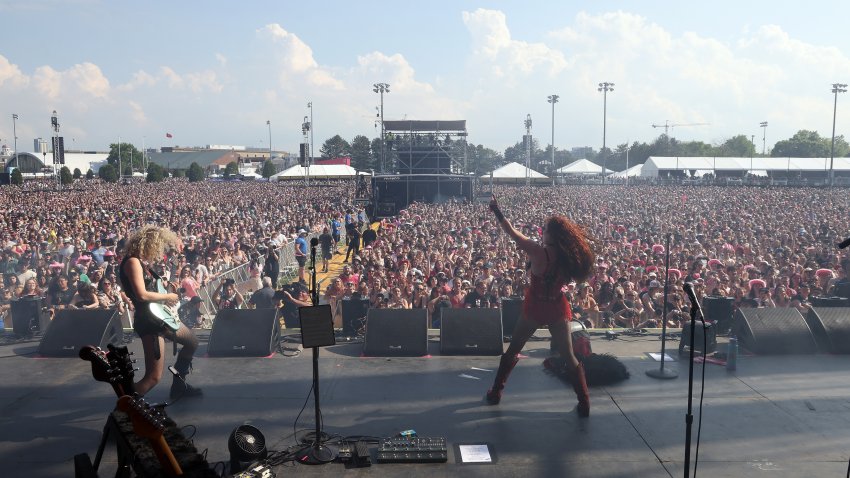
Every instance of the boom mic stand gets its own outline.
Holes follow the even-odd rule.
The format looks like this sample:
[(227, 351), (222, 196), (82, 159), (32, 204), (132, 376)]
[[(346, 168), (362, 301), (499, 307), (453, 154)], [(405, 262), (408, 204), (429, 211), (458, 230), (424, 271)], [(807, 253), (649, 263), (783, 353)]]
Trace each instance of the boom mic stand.
[[(320, 399), (319, 386), (319, 346), (312, 347), (313, 377), (313, 386), (315, 417), (315, 434), (313, 442), (310, 447), (299, 452), (297, 456), (297, 462), (305, 464), (316, 465), (329, 463), (333, 461), (338, 454), (337, 450), (324, 444), (322, 440)], [(311, 241), (310, 294), (313, 307), (318, 306), (319, 302), (319, 296), (317, 286), (316, 269), (315, 264), (318, 239), (314, 237)]]
[(666, 240), (665, 274), (664, 297), (664, 303), (662, 309), (662, 337), (660, 367), (658, 370), (649, 370), (645, 372), (647, 376), (659, 379), (673, 379), (678, 377), (678, 372), (670, 369), (665, 369), (666, 343), (666, 336), (667, 320), (666, 320), (668, 297), (669, 275), (670, 246), (671, 236), (668, 232)]
[(690, 463), (691, 441), (693, 418), (692, 408), (694, 375), (694, 357), (696, 348), (694, 344), (696, 324), (696, 318), (699, 313), (702, 320), (703, 327), (705, 327), (705, 322), (700, 305), (693, 290), (693, 285), (689, 282), (685, 282), (684, 289), (692, 304), (690, 315), (691, 320), (689, 364), (688, 399), (686, 419), (686, 434), (684, 466), (685, 470), (684, 474), (685, 478), (690, 477)]

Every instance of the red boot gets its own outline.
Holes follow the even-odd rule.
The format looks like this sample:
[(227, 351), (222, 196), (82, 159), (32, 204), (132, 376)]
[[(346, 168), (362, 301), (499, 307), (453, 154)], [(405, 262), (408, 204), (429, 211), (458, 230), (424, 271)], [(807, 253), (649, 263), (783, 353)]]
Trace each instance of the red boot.
[(505, 384), (511, 372), (517, 363), (518, 361), (518, 354), (513, 355), (503, 354), (500, 361), (500, 365), (492, 387), (487, 392), (485, 397), (488, 404), (493, 405), (499, 404)]
[(578, 400), (577, 410), (580, 417), (588, 417), (590, 413), (590, 405), (588, 389), (583, 365), (580, 361), (570, 376), (570, 381), (572, 384)]

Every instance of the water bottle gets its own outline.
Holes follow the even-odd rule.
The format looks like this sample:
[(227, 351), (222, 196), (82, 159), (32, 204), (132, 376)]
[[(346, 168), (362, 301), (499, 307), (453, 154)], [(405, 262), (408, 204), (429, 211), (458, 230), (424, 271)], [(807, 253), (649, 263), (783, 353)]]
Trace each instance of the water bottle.
[(737, 367), (738, 345), (737, 339), (735, 336), (731, 336), (728, 343), (726, 369), (730, 371), (734, 371)]

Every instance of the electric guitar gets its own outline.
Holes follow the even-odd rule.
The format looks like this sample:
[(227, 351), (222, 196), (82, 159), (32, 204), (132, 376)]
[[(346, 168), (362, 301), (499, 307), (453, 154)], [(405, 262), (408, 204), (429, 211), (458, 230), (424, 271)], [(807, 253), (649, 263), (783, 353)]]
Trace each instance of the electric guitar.
[(152, 407), (141, 397), (136, 398), (126, 395), (118, 398), (117, 407), (120, 411), (127, 413), (132, 422), (134, 432), (140, 437), (147, 438), (162, 467), (163, 473), (170, 477), (183, 475), (182, 469), (173, 454), (163, 435), (165, 427), (165, 415), (161, 410)]
[[(180, 327), (181, 322), (179, 319), (177, 308), (158, 302), (150, 302), (149, 305), (150, 312), (156, 317), (161, 320), (170, 328), (176, 332)], [(167, 294), (168, 292), (163, 283), (163, 281), (160, 277), (156, 277), (157, 285), (157, 292), (163, 294)]]
[(110, 383), (117, 396), (132, 394), (134, 390), (133, 375), (134, 377), (133, 362), (126, 347), (115, 347), (109, 343), (109, 351), (104, 351), (98, 347), (88, 345), (81, 348), (79, 354), (80, 358), (91, 362), (92, 374), (95, 380)]

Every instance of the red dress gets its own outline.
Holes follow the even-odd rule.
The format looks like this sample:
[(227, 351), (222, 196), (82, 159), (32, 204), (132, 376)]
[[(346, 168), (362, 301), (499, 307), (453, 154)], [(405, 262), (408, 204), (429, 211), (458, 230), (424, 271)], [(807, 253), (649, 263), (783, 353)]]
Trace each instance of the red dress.
[[(555, 271), (550, 271), (551, 266), (547, 263), (547, 268), (543, 276), (537, 276), (529, 271), (530, 283), (526, 290), (523, 306), (524, 316), (540, 325), (549, 325), (561, 321), (570, 321), (572, 317), (571, 308), (562, 290), (567, 281)], [(547, 252), (547, 261), (548, 263), (548, 250)]]

